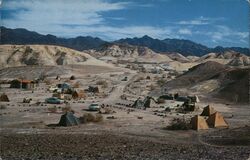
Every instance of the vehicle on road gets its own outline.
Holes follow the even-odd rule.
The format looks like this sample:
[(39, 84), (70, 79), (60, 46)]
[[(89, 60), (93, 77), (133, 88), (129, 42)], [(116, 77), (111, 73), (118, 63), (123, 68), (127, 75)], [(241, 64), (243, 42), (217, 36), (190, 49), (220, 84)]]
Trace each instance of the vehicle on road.
[(64, 103), (64, 100), (62, 100), (58, 98), (54, 97), (49, 97), (51, 98), (47, 98), (45, 101), (46, 103), (55, 104), (60, 104)]
[(98, 103), (93, 103), (89, 105), (88, 109), (91, 111), (96, 111), (100, 110), (101, 107), (100, 107)]

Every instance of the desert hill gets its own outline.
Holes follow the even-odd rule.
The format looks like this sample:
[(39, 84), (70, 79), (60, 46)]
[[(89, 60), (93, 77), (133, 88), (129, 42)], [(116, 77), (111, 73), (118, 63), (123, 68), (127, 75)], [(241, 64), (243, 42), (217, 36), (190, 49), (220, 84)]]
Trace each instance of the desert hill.
[(102, 57), (113, 57), (119, 59), (132, 59), (142, 61), (153, 61), (157, 62), (172, 61), (172, 59), (171, 59), (166, 55), (156, 53), (150, 49), (146, 47), (136, 46), (124, 44), (107, 44), (97, 50), (89, 52), (91, 55), (99, 58)]
[(246, 103), (249, 99), (248, 100), (249, 85), (248, 79), (250, 72), (250, 68), (234, 68), (212, 61), (207, 61), (207, 62), (199, 64), (191, 68), (185, 73), (181, 75), (175, 79), (166, 83), (165, 88), (170, 91), (172, 90), (176, 91), (184, 89), (187, 92), (198, 94), (206, 94), (211, 96), (211, 97), (223, 99), (227, 101), (234, 101), (241, 102)]
[(218, 91), (213, 93), (213, 96), (219, 98), (224, 99), (235, 102), (240, 102), (249, 103), (249, 92), (250, 88), (249, 87), (250, 68), (246, 68), (244, 69), (234, 69), (224, 73), (221, 73), (219, 79), (221, 86), (218, 90)]
[(190, 62), (192, 61), (188, 58), (179, 53), (169, 53), (168, 56), (169, 57), (173, 60), (180, 62), (187, 63), (185, 62)]
[(208, 61), (214, 61), (222, 64), (226, 64), (230, 66), (236, 66), (240, 67), (245, 66), (249, 66), (250, 64), (250, 57), (240, 53), (232, 51), (226, 51), (228, 52), (220, 53), (210, 53), (203, 56), (196, 60), (196, 62), (200, 62), (200, 63)]
[(49, 65), (53, 66), (58, 65), (79, 64), (99, 65), (103, 66), (101, 65), (107, 66), (108, 64), (93, 57), (86, 53), (73, 50), (68, 48), (56, 46), (48, 45), (1, 45), (0, 50), (1, 54), (0, 61), (0, 66), (3, 67), (23, 66), (30, 65)]
[(195, 66), (191, 68), (186, 72), (174, 80), (167, 83), (166, 85), (168, 88), (185, 87), (190, 87), (202, 81), (211, 79), (217, 75), (218, 74), (228, 69), (228, 67), (219, 63), (212, 61), (207, 61), (209, 62), (202, 63)]

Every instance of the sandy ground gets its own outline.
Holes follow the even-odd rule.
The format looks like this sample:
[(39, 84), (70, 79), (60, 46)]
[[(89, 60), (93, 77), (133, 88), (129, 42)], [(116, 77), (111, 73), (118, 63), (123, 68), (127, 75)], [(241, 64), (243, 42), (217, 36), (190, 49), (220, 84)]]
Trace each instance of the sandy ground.
[[(111, 105), (110, 109), (116, 113), (108, 114), (103, 114), (103, 121), (96, 123), (87, 123), (72, 127), (48, 127), (52, 124), (57, 124), (62, 114), (62, 109), (66, 104), (57, 105), (47, 104), (43, 101), (53, 94), (46, 90), (50, 86), (42, 82), (33, 92), (29, 90), (11, 89), (6, 85), (2, 84), (0, 93), (5, 93), (10, 97), (10, 102), (1, 102), (6, 108), (0, 110), (1, 132), (0, 140), (1, 142), (1, 153), (0, 155), (2, 159), (238, 159), (240, 160), (249, 158), (250, 152), (250, 137), (249, 133), (250, 116), (249, 118), (250, 108), (246, 105), (239, 105), (205, 101), (197, 104), (200, 108), (198, 111), (186, 114), (173, 112), (169, 113), (161, 112), (165, 109), (158, 105), (154, 105), (146, 110), (138, 109), (128, 112), (132, 109), (116, 103), (126, 104), (130, 104), (142, 94), (141, 90), (144, 90), (148, 84), (154, 84), (156, 79), (136, 81), (140, 77), (146, 75), (132, 71), (124, 71), (111, 69), (99, 68), (89, 66), (88, 70), (81, 67), (73, 67), (77, 79), (73, 81), (68, 81), (69, 74), (62, 75), (61, 82), (66, 81), (72, 84), (79, 82), (81, 83), (80, 89), (86, 89), (88, 85), (94, 85), (99, 79), (108, 81), (108, 88), (102, 88), (102, 91), (107, 97), (100, 95), (89, 95), (87, 99), (83, 100), (72, 100), (69, 102), (71, 107), (75, 112), (75, 116), (79, 117), (88, 112), (86, 110), (91, 103), (95, 102)], [(190, 118), (196, 114), (201, 114), (202, 108), (209, 104), (223, 114), (230, 127), (229, 129), (212, 129), (198, 132), (193, 130), (181, 131), (171, 131), (164, 128), (170, 124), (172, 118), (179, 117)], [(29, 104), (21, 103), (24, 97), (32, 98), (33, 101)], [(55, 79), (55, 75), (48, 77), (53, 85), (60, 82)], [(47, 108), (57, 106), (57, 113), (50, 113)], [(121, 94), (125, 94), (129, 97), (126, 101), (120, 98)], [(121, 81), (125, 76), (128, 77), (128, 81)], [(112, 115), (116, 119), (108, 119)], [(132, 88), (138, 85), (140, 89)], [(41, 105), (36, 103), (41, 101)], [(169, 104), (174, 102), (168, 101)]]

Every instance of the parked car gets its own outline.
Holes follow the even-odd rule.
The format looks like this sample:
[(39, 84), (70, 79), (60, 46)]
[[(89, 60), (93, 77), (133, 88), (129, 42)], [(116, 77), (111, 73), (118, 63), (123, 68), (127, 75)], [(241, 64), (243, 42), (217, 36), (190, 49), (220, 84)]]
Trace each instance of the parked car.
[(49, 99), (48, 97), (45, 101), (46, 103), (55, 104), (60, 104), (64, 103), (64, 100), (61, 100), (55, 97), (50, 97)]
[(89, 105), (88, 109), (91, 111), (96, 111), (100, 110), (101, 107), (100, 107), (98, 103), (93, 103)]
[(54, 86), (52, 86), (48, 88), (48, 91), (53, 92), (57, 91), (59, 88)]

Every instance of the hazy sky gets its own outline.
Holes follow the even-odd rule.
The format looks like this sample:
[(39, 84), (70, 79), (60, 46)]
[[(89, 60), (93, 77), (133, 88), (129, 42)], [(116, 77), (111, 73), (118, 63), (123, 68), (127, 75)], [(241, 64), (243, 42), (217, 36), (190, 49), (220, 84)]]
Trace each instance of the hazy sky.
[(162, 39), (169, 38), (189, 39), (206, 45), (212, 47), (219, 45), (226, 46), (234, 46), (249, 47), (249, 9), (250, 5), (247, 0), (2, 0), (1, 11), (2, 20), (1, 25), (12, 28), (25, 28), (29, 30), (38, 32), (42, 34), (52, 34), (61, 37), (92, 36), (101, 38), (105, 40), (115, 40), (128, 37), (140, 37), (144, 35), (148, 35), (154, 38)]

